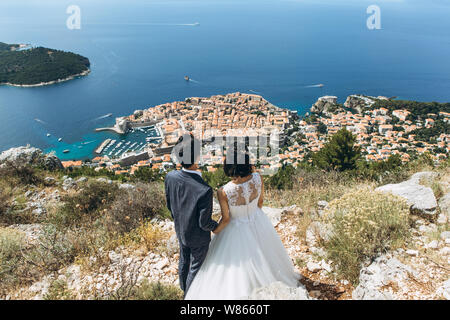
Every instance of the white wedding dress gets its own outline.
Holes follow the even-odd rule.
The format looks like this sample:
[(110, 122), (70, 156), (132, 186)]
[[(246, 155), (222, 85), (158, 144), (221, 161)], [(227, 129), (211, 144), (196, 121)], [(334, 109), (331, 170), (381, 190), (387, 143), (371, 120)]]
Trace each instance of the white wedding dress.
[(292, 263), (277, 233), (266, 214), (258, 206), (258, 202), (261, 192), (261, 176), (255, 172), (249, 181), (242, 184), (235, 184), (231, 181), (223, 187), (227, 197), (230, 210), (231, 220), (228, 226), (212, 239), (207, 256), (201, 268), (192, 283), (186, 295), (186, 300), (220, 300), (241, 299), (249, 296), (253, 290), (270, 284), (274, 282), (280, 281), (291, 287), (297, 287), (299, 276), (295, 271)]

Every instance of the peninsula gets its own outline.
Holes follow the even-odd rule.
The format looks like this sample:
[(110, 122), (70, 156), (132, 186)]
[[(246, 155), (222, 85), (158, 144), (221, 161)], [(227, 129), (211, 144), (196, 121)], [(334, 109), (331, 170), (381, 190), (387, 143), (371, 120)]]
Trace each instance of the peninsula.
[[(276, 142), (280, 149), (279, 157), (275, 157), (268, 163), (260, 166), (261, 169), (278, 168), (289, 163), (295, 167), (311, 161), (311, 156), (321, 150), (335, 133), (342, 129), (351, 132), (361, 150), (362, 158), (368, 162), (384, 162), (395, 156), (403, 165), (427, 153), (436, 164), (448, 158), (450, 147), (450, 103), (423, 102), (395, 100), (392, 98), (355, 95), (348, 96), (344, 104), (338, 103), (338, 98), (333, 96), (320, 97), (305, 116), (300, 117), (296, 111), (280, 108), (272, 104), (259, 95), (238, 92), (208, 97), (193, 97), (136, 111), (131, 115), (117, 118), (114, 126), (110, 128), (101, 128), (96, 131), (109, 130), (121, 135), (138, 130), (156, 130), (157, 134), (148, 137), (146, 145), (107, 139), (97, 149), (97, 155), (92, 161), (91, 166), (105, 168), (119, 174), (133, 175), (138, 168), (147, 166), (161, 171), (173, 164), (170, 155), (180, 135), (187, 131), (195, 133), (204, 140), (206, 153), (202, 158), (202, 163), (208, 171), (214, 171), (216, 165), (224, 161), (214, 142), (218, 136), (226, 137), (231, 136), (254, 137), (268, 136), (268, 132), (276, 131), (278, 135), (270, 137), (270, 143)], [(63, 167), (80, 167), (84, 165), (82, 161), (64, 161)], [(136, 152), (126, 153), (119, 157), (120, 151), (130, 149)]]
[(90, 71), (90, 59), (74, 53), (41, 47), (34, 48), (28, 45), (20, 44), (8, 44), (0, 42), (0, 85), (6, 85), (22, 87), (31, 87), (49, 85), (74, 79), (74, 78), (87, 75)]

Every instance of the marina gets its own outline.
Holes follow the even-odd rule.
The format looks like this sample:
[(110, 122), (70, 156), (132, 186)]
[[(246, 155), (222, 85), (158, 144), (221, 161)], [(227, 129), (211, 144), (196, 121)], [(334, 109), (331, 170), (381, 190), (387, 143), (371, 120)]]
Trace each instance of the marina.
[(158, 145), (161, 141), (161, 137), (158, 130), (153, 126), (148, 126), (148, 127), (132, 128), (127, 134), (119, 136), (121, 137), (117, 139), (109, 138), (103, 141), (100, 145), (96, 150), (96, 154), (103, 156), (107, 156), (110, 158), (121, 158), (123, 155), (135, 152), (141, 152), (153, 145)]

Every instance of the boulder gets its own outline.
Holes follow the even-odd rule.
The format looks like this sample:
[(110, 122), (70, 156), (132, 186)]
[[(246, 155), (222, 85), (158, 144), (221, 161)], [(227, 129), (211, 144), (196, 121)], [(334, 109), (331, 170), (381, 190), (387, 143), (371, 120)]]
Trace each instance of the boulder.
[(250, 296), (243, 298), (243, 300), (311, 300), (306, 289), (302, 286), (295, 288), (289, 287), (281, 282), (276, 282), (264, 287), (256, 289), (252, 292)]
[(11, 163), (17, 166), (25, 166), (30, 165), (37, 166), (41, 166), (48, 170), (54, 170), (63, 168), (61, 161), (55, 156), (51, 154), (46, 156), (40, 149), (28, 146), (23, 147), (12, 148), (1, 153), (0, 156), (0, 165), (4, 165), (6, 163)]
[(124, 184), (120, 184), (119, 187), (119, 189), (126, 190), (130, 190), (132, 191), (136, 189), (136, 187), (134, 185), (125, 183)]
[(432, 183), (439, 175), (438, 173), (430, 171), (426, 171), (424, 172), (420, 172), (413, 174), (409, 180), (409, 181), (417, 184), (424, 183)]
[(382, 186), (376, 189), (377, 191), (394, 194), (405, 199), (410, 206), (410, 210), (412, 214), (416, 214), (431, 219), (436, 218), (437, 212), (437, 202), (432, 189), (419, 184), (418, 182), (423, 176), (416, 174), (409, 180), (396, 184), (390, 184)]
[(360, 273), (359, 284), (352, 293), (352, 298), (355, 300), (392, 300), (396, 298), (389, 291), (385, 289), (391, 285), (401, 286), (404, 280), (408, 279), (408, 273), (409, 273), (417, 277), (417, 272), (409, 266), (402, 263), (397, 259), (383, 255), (377, 258), (368, 266), (361, 269)]
[(63, 189), (67, 191), (67, 190), (72, 189), (76, 187), (76, 182), (71, 178), (69, 177), (64, 179), (62, 184), (63, 188)]

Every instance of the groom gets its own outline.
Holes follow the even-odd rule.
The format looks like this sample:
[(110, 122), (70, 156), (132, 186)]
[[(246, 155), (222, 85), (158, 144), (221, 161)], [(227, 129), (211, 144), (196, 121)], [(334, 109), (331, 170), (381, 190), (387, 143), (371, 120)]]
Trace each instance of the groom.
[(181, 163), (182, 169), (168, 173), (165, 180), (165, 190), (168, 208), (170, 211), (174, 220), (175, 228), (180, 247), (179, 273), (180, 287), (186, 294), (192, 282), (204, 261), (206, 257), (211, 239), (211, 233), (217, 228), (218, 224), (212, 218), (213, 192), (212, 188), (202, 179), (201, 174), (198, 170), (198, 161), (200, 154), (200, 141), (194, 138), (192, 134), (185, 134), (179, 138), (173, 152), (179, 163)]

